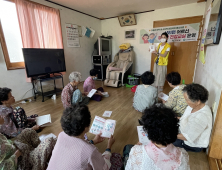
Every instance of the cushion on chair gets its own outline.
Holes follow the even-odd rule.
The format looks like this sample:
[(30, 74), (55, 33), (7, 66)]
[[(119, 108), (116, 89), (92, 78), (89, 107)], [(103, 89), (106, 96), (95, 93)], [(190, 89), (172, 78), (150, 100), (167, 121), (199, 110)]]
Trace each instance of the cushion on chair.
[(109, 66), (109, 70), (112, 71), (122, 71), (123, 69), (122, 68), (110, 67)]

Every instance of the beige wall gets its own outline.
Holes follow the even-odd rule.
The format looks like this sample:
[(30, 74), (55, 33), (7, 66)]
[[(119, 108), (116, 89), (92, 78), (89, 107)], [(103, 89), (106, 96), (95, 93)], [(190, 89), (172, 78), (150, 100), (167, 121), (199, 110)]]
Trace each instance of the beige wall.
[[(209, 46), (207, 46), (206, 53), (206, 62), (204, 65), (198, 60), (197, 62), (195, 75), (194, 82), (197, 83), (198, 83), (204, 86), (208, 89), (210, 95), (209, 96), (208, 105), (211, 107), (215, 101), (216, 103), (214, 113), (213, 112), (215, 118), (217, 110), (221, 92), (222, 86), (222, 75), (221, 77), (222, 69), (222, 65), (221, 67), (222, 61), (222, 37), (221, 37), (219, 45)], [(207, 0), (205, 12), (209, 6), (212, 0)]]
[[(62, 30), (65, 56), (67, 72), (64, 78), (65, 85), (68, 81), (68, 77), (69, 73), (76, 70), (82, 73), (82, 80), (88, 77), (89, 71), (92, 67), (91, 60), (91, 56), (97, 37), (101, 35), (101, 21), (97, 19), (84, 15), (68, 9), (64, 8), (42, 0), (33, 0), (33, 1), (55, 8), (60, 9), (61, 22), (62, 26)], [(16, 100), (21, 100), (26, 91), (32, 88), (31, 83), (26, 83), (25, 73), (24, 69), (8, 71), (5, 64), (4, 57), (2, 52), (2, 48), (0, 48), (0, 87), (8, 87), (12, 89)], [(69, 23), (86, 26), (93, 28), (96, 32), (93, 38), (81, 37), (80, 40), (81, 48), (68, 48), (66, 42), (65, 23)], [(30, 91), (23, 97), (27, 98), (32, 96), (32, 92)], [(62, 86), (59, 82), (57, 86)]]
[[(136, 55), (135, 63), (134, 68), (135, 68), (135, 72), (142, 73), (147, 70), (150, 70), (151, 56), (148, 50), (148, 45), (144, 44), (139, 44), (139, 33), (140, 29), (145, 28), (153, 28), (153, 21), (160, 20), (178, 18), (202, 15), (204, 12), (205, 7), (205, 3), (197, 3), (174, 7), (164, 9), (160, 9), (153, 12), (140, 14), (136, 15), (137, 22), (137, 26), (125, 27), (120, 27), (119, 23), (118, 18), (115, 18), (101, 21), (85, 15), (76, 12), (53, 4), (42, 0), (33, 0), (33, 1), (52, 7), (60, 9), (63, 38), (67, 71), (67, 73), (65, 76), (65, 84), (68, 83), (68, 76), (70, 72), (76, 70), (82, 72), (82, 79), (84, 80), (88, 75), (89, 70), (92, 68), (91, 60), (90, 56), (91, 56), (93, 50), (93, 46), (98, 36), (100, 36), (101, 32), (105, 35), (109, 34), (113, 36), (113, 42), (112, 40), (113, 50), (113, 55), (118, 52), (118, 47), (121, 43), (128, 42), (132, 44), (134, 48)], [(2, 51), (0, 47), (0, 75), (1, 79), (0, 83), (0, 87), (7, 87), (12, 88), (16, 100), (20, 100), (23, 96), (26, 91), (32, 88), (31, 84), (26, 82), (25, 77), (25, 69), (17, 70), (7, 71)], [(65, 30), (65, 23), (69, 23), (87, 26), (92, 27), (96, 32), (92, 40), (83, 36), (80, 39), (81, 48), (68, 48), (66, 43)], [(124, 38), (124, 30), (136, 29), (136, 40), (126, 41)], [(32, 96), (31, 90), (26, 94), (25, 98)], [(60, 86), (60, 83), (57, 84)]]
[[(119, 23), (118, 18), (109, 19), (105, 20), (102, 21), (102, 32), (105, 36), (106, 35), (108, 34), (113, 36), (113, 45), (112, 54), (115, 55), (118, 51), (119, 50), (118, 46), (123, 43), (129, 42), (133, 47), (134, 45), (134, 50), (136, 54), (135, 60), (134, 71), (141, 74), (145, 71), (150, 70), (151, 59), (151, 55), (148, 51), (149, 45), (147, 44), (140, 44), (139, 40), (140, 30), (144, 28), (153, 28), (153, 21), (169, 19), (188, 17), (194, 16), (203, 15), (205, 8), (205, 3), (194, 3), (192, 4), (191, 4), (179, 6), (168, 8), (156, 10), (153, 12), (144, 13), (136, 15), (137, 25), (128, 27), (121, 27)], [(124, 37), (124, 31), (127, 30), (133, 30), (131, 29), (136, 29), (136, 39), (134, 40), (126, 40)]]

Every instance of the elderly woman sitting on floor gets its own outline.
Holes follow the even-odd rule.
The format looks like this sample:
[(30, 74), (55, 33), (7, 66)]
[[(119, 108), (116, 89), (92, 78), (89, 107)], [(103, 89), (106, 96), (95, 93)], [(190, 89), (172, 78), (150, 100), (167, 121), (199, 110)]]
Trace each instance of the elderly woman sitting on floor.
[(25, 111), (20, 107), (12, 108), (12, 104), (16, 103), (15, 102), (14, 96), (12, 96), (11, 89), (4, 87), (5, 88), (0, 88), (0, 117), (1, 115), (4, 120), (4, 124), (0, 126), (0, 132), (9, 138), (11, 138), (15, 137), (19, 134), (26, 128), (31, 128), (35, 130), (38, 130), (39, 128), (40, 127), (36, 125), (35, 118), (39, 115), (33, 115), (29, 117), (27, 117)]
[(147, 71), (142, 74), (141, 79), (143, 84), (137, 86), (133, 101), (133, 106), (137, 111), (142, 112), (147, 108), (153, 105), (157, 100), (157, 88), (156, 88), (150, 85), (154, 83), (155, 77), (152, 72)]
[(61, 98), (63, 105), (64, 108), (70, 107), (73, 104), (80, 104), (80, 103), (84, 104), (88, 104), (89, 100), (89, 98), (85, 96), (89, 93), (83, 92), (85, 93), (81, 93), (79, 89), (78, 88), (78, 84), (80, 83), (81, 79), (81, 73), (74, 71), (76, 72), (72, 72), (69, 76), (69, 81), (71, 82), (67, 84), (64, 88), (62, 92)]
[[(22, 133), (17, 136), (13, 142), (7, 139), (4, 135), (0, 133), (0, 169), (3, 170), (23, 170), (27, 169), (32, 170), (45, 170), (47, 165), (47, 163), (49, 160), (56, 142), (56, 139), (52, 138), (48, 138), (41, 142), (40, 141), (38, 135), (33, 129), (27, 128), (22, 131)], [(1, 115), (0, 118), (0, 125), (1, 127), (4, 123), (4, 119)]]
[(167, 170), (171, 169), (178, 170), (190, 170), (189, 163), (189, 158), (187, 152), (181, 148), (175, 147), (172, 143), (176, 141), (179, 128), (179, 121), (176, 116), (176, 113), (171, 109), (162, 106), (158, 107), (153, 105), (152, 107), (145, 109), (142, 116), (143, 128), (147, 136), (150, 141), (146, 144), (137, 143), (139, 144), (135, 145), (136, 146), (130, 145), (125, 146), (123, 154), (124, 156), (124, 165), (126, 165), (125, 170)]
[[(57, 142), (54, 149), (48, 166), (48, 170), (90, 170), (109, 170), (111, 166), (110, 160), (111, 156), (111, 148), (115, 141), (112, 135), (110, 139), (109, 139), (107, 144), (107, 148), (103, 154), (99, 152), (95, 145), (96, 144), (103, 142), (105, 138), (103, 138), (98, 134), (93, 140), (89, 141), (84, 139), (84, 134), (88, 132), (91, 120), (91, 115), (89, 110), (86, 105), (74, 105), (65, 109), (62, 116), (61, 121), (61, 126), (64, 131), (59, 134)], [(117, 169), (121, 167), (115, 168)], [(120, 159), (121, 162), (121, 156)]]
[(167, 73), (166, 79), (170, 87), (174, 89), (169, 93), (169, 97), (167, 101), (162, 100), (162, 101), (165, 105), (166, 106), (174, 110), (180, 116), (182, 116), (187, 106), (187, 104), (183, 94), (183, 88), (187, 85), (181, 84), (180, 85), (181, 81), (181, 77), (179, 73), (177, 72), (172, 72), (168, 74)]
[[(90, 75), (85, 81), (83, 86), (84, 92), (88, 92), (89, 93), (92, 89), (96, 89), (95, 82), (93, 81), (97, 80), (98, 76), (98, 74), (97, 70), (93, 69), (90, 70)], [(91, 99), (96, 101), (98, 102), (102, 100), (102, 92), (104, 92), (104, 89), (101, 87), (100, 86), (97, 90), (97, 91), (91, 98)]]
[(202, 151), (203, 148), (207, 148), (209, 144), (210, 137), (212, 128), (212, 114), (210, 109), (208, 105), (205, 104), (208, 99), (209, 94), (208, 93), (207, 89), (206, 89), (202, 86), (198, 84), (189, 84), (183, 89), (184, 95), (184, 97), (188, 105), (183, 115), (179, 118), (180, 120), (180, 134), (177, 135), (177, 140), (173, 144), (178, 147), (184, 148), (185, 150), (194, 152), (198, 152)]

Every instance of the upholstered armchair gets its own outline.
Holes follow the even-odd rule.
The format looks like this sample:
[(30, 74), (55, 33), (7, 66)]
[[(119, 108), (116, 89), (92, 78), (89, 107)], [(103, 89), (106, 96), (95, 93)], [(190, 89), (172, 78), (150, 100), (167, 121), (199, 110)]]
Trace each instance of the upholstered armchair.
[(107, 68), (106, 73), (106, 80), (104, 81), (104, 85), (109, 86), (115, 87), (119, 87), (121, 85), (125, 84), (127, 81), (127, 76), (131, 74), (133, 65), (133, 61), (135, 56), (135, 54), (133, 50), (132, 51), (123, 53), (117, 53), (114, 58), (114, 62), (110, 63)]

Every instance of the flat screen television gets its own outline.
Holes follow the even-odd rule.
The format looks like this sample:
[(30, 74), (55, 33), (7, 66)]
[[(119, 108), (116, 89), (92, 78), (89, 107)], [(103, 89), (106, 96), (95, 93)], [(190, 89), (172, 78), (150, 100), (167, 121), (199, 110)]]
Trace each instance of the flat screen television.
[(111, 55), (112, 51), (111, 46), (112, 48), (111, 39), (99, 37), (97, 41), (94, 46), (97, 51), (97, 54), (100, 55)]
[(62, 49), (47, 49), (29, 48), (23, 48), (23, 53), (24, 59), (27, 75), (27, 77), (34, 77), (36, 76), (45, 75), (53, 73), (57, 73), (66, 71), (65, 59), (64, 54), (64, 50)]

